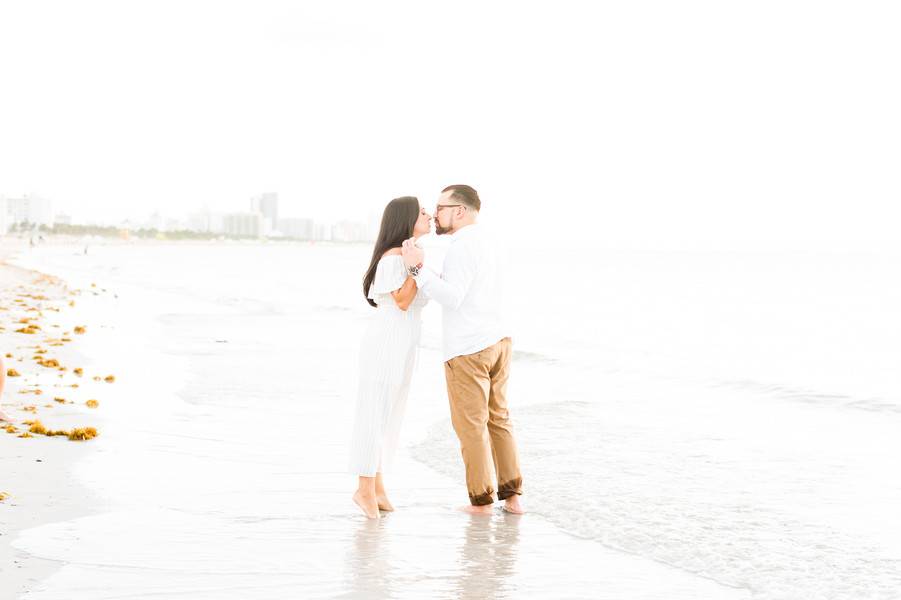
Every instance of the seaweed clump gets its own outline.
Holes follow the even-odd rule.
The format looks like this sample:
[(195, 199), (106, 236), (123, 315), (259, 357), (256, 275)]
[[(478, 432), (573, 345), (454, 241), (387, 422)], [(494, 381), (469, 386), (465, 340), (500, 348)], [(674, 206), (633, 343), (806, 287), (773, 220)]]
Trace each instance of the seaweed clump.
[(98, 436), (99, 432), (93, 427), (76, 428), (71, 430), (49, 430), (38, 420), (30, 422), (30, 428), (28, 433), (40, 435), (44, 435), (50, 437), (66, 437), (71, 441), (86, 441)]
[(83, 428), (78, 428), (74, 429), (69, 433), (68, 438), (71, 441), (84, 441), (89, 440), (97, 436), (98, 434), (97, 430), (92, 427), (87, 427)]

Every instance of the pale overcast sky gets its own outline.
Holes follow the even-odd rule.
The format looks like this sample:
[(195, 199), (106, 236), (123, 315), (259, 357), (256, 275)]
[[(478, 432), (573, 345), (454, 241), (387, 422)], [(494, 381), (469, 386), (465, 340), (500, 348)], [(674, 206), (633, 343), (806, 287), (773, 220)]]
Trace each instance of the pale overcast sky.
[(442, 186), (463, 181), (481, 190), (485, 217), (528, 237), (552, 239), (590, 234), (606, 240), (662, 242), (737, 240), (859, 240), (894, 237), (901, 184), (901, 13), (896, 2), (452, 2), (390, 2), (0, 1), (0, 195), (37, 194), (52, 198), (57, 209), (78, 216), (145, 216), (156, 208), (177, 217), (203, 205), (222, 211), (247, 209), (250, 196), (270, 190), (280, 193), (283, 215), (364, 219), (393, 196), (413, 194), (432, 207)]

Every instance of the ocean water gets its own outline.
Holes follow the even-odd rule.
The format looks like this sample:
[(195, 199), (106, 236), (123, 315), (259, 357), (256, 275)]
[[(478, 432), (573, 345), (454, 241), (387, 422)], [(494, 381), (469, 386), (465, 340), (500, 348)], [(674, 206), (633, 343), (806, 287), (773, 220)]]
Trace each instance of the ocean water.
[[(537, 520), (587, 546), (627, 556), (754, 598), (901, 598), (901, 482), (896, 475), (901, 457), (901, 309), (900, 256), (871, 253), (644, 253), (587, 247), (558, 250), (521, 244), (508, 248), (506, 275), (515, 353), (510, 395), (522, 458), (528, 507)], [(371, 310), (363, 301), (359, 278), (372, 248), (365, 245), (211, 243), (183, 244), (114, 244), (44, 246), (22, 253), (16, 260), (97, 292), (85, 306), (104, 327), (85, 339), (86, 353), (121, 375), (116, 403), (103, 403), (109, 421), (95, 457), (78, 466), (77, 476), (111, 500), (102, 516), (30, 532), (16, 543), (27, 551), (68, 562), (71, 581), (98, 567), (113, 582), (126, 567), (236, 575), (231, 585), (252, 585), (239, 574), (270, 574), (277, 588), (341, 560), (341, 549), (326, 542), (327, 523), (353, 510), (315, 496), (317, 487), (350, 489), (353, 480), (342, 472), (356, 386), (357, 344)], [(440, 365), (440, 310), (426, 308), (423, 345), (401, 445), (428, 471), (462, 482), (462, 465), (449, 423)], [(123, 563), (115, 552), (79, 550), (70, 539), (130, 528), (154, 542)], [(302, 548), (291, 543), (299, 488), (316, 508), (311, 537)], [(224, 596), (222, 590), (183, 583), (158, 593)], [(354, 591), (326, 578), (308, 597), (329, 597)], [(230, 552), (208, 552), (209, 541), (222, 531), (235, 532)], [(462, 485), (457, 498), (415, 498), (416, 506), (466, 501)], [(442, 246), (429, 245), (429, 261), (440, 265)], [(178, 540), (180, 552), (160, 553), (168, 540)], [(497, 596), (514, 595), (522, 588), (499, 586)], [(386, 596), (412, 597), (413, 586)], [(570, 597), (592, 597), (585, 588)]]

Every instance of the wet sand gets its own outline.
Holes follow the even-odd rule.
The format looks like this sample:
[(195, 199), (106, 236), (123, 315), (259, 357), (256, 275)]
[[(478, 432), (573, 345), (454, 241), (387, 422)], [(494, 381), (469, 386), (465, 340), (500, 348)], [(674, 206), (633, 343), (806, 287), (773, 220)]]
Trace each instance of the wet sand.
[[(20, 438), (30, 427), (22, 422), (37, 419), (52, 429), (70, 429), (88, 424), (100, 427), (100, 414), (75, 401), (91, 393), (93, 386), (71, 372), (76, 364), (92, 371), (77, 350), (77, 336), (62, 324), (77, 318), (77, 308), (67, 305), (72, 298), (64, 283), (4, 263), (3, 258), (20, 245), (16, 240), (5, 240), (0, 246), (0, 341), (0, 354), (4, 361), (4, 369), (18, 372), (19, 376), (7, 377), (0, 407), (13, 421), (0, 423), (0, 491), (9, 495), (0, 503), (0, 585), (5, 597), (15, 597), (32, 589), (62, 566), (60, 562), (31, 555), (13, 548), (12, 541), (22, 532), (34, 527), (88, 515), (100, 509), (100, 499), (72, 476), (72, 468), (77, 462), (91, 453), (91, 442), (73, 443), (63, 437), (53, 438), (37, 435), (30, 438)], [(26, 324), (17, 321), (30, 317), (43, 329), (33, 334), (15, 333)], [(38, 364), (35, 355), (55, 359), (68, 368), (65, 372)], [(63, 337), (73, 340), (53, 347), (46, 341)], [(47, 350), (45, 354), (35, 354), (38, 345)], [(68, 387), (79, 380), (81, 388)], [(57, 402), (53, 398), (66, 398), (66, 403)], [(11, 424), (16, 430), (6, 431)]]
[[(116, 396), (101, 399), (100, 408), (43, 408), (39, 415), (60, 428), (81, 424), (85, 415), (95, 416), (102, 435), (86, 444), (47, 438), (20, 439), (3, 433), (4, 489), (12, 495), (0, 506), (5, 534), (0, 547), (0, 563), (17, 567), (0, 571), (2, 588), (27, 599), (168, 598), (472, 598), (495, 597), (748, 598), (749, 590), (737, 590), (657, 562), (566, 534), (541, 515), (510, 516), (498, 509), (492, 517), (472, 517), (454, 510), (466, 500), (461, 480), (435, 471), (413, 457), (411, 450), (437, 420), (446, 419), (446, 405), (422, 402), (409, 408), (401, 450), (387, 484), (397, 511), (376, 522), (365, 519), (350, 500), (356, 478), (345, 472), (347, 428), (353, 403), (341, 401), (350, 382), (346, 374), (347, 342), (324, 347), (318, 338), (290, 340), (293, 350), (303, 357), (304, 369), (282, 398), (268, 397), (269, 406), (255, 405), (252, 394), (267, 381), (265, 358), (236, 352), (241, 362), (231, 365), (227, 354), (216, 355), (213, 335), (202, 334), (205, 320), (190, 316), (198, 347), (179, 346), (174, 362), (129, 370), (128, 341), (143, 334), (127, 329), (137, 319), (123, 307), (119, 331), (103, 333), (93, 319), (85, 324), (110, 354), (93, 358), (117, 370)], [(208, 364), (211, 375), (191, 385), (217, 386), (216, 373), (237, 368), (245, 374), (242, 404), (193, 402), (190, 384), (182, 394), (188, 401), (172, 400), (140, 378), (143, 371), (167, 373), (177, 381), (176, 365), (185, 358), (202, 373)], [(440, 380), (440, 361), (422, 360), (415, 384), (417, 397)], [(332, 332), (339, 340), (351, 340), (359, 324), (343, 320)], [(114, 304), (99, 297), (100, 314), (112, 314)], [(60, 354), (60, 361), (71, 365), (74, 354)], [(6, 394), (18, 400), (14, 382)], [(459, 455), (451, 451), (446, 459), (456, 464)]]
[[(114, 511), (28, 530), (16, 543), (65, 566), (27, 596), (38, 599), (165, 597), (199, 599), (258, 598), (485, 598), (542, 597), (565, 598), (748, 598), (748, 590), (735, 590), (652, 561), (607, 549), (592, 541), (573, 538), (537, 515), (513, 516), (497, 509), (492, 517), (470, 517), (454, 510), (461, 495), (459, 483), (432, 471), (403, 451), (388, 485), (397, 510), (377, 521), (365, 519), (350, 502), (351, 480), (338, 463), (343, 451), (332, 439), (334, 432), (315, 428), (314, 411), (298, 439), (289, 446), (291, 453), (301, 450), (320, 459), (293, 465), (252, 453), (246, 457), (260, 475), (252, 480), (223, 477), (225, 471), (247, 474), (247, 465), (219, 464), (217, 457), (157, 457), (161, 472), (187, 459), (198, 481), (196, 489), (179, 488), (194, 499), (171, 502), (165, 484), (148, 481), (146, 488), (128, 484), (134, 498), (146, 497), (155, 487), (162, 502), (134, 500)], [(221, 422), (214, 427), (192, 428), (195, 437), (222, 435)], [(174, 439), (165, 452), (176, 452), (183, 445)], [(256, 427), (261, 424), (253, 419), (244, 425)], [(203, 474), (196, 464), (214, 472)]]

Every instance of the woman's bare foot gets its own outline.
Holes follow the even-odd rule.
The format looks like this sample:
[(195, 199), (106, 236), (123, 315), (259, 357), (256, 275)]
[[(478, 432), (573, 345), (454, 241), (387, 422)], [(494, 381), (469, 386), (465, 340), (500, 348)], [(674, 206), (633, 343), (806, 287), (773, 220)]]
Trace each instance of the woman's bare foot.
[(374, 519), (378, 519), (380, 516), (378, 503), (374, 495), (364, 495), (359, 490), (353, 494), (353, 500), (362, 511), (367, 518)]
[(387, 512), (392, 512), (395, 510), (393, 506), (388, 499), (386, 495), (380, 494), (376, 496), (379, 510)]
[(520, 502), (519, 495), (515, 494), (506, 499), (503, 509), (507, 512), (520, 515), (525, 513), (525, 509)]
[[(374, 490), (379, 509), (388, 512), (393, 512), (394, 508), (388, 499), (382, 472), (377, 472), (374, 481)], [(371, 480), (366, 479), (365, 481), (368, 485)]]
[(462, 512), (473, 515), (493, 515), (493, 509), (492, 505), (483, 505), (479, 506), (471, 505), (468, 505), (457, 508)]
[(13, 418), (11, 417), (0, 409), (0, 422), (7, 422), (11, 423), (13, 422)]

